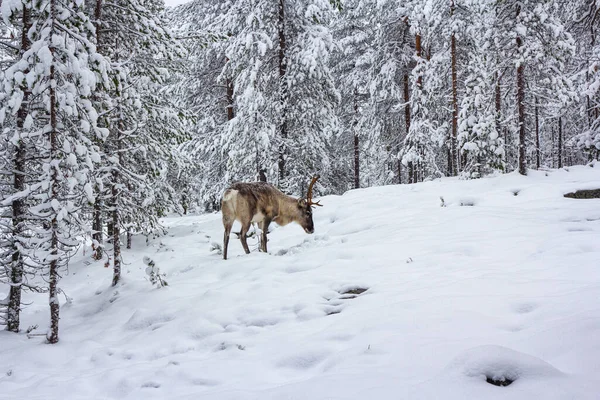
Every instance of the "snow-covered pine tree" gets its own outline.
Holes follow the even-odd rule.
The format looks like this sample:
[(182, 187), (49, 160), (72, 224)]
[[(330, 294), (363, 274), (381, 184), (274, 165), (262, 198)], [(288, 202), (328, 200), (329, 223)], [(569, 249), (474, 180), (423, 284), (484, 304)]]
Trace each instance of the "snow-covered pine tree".
[(365, 152), (370, 134), (376, 130), (368, 119), (369, 111), (369, 82), (374, 60), (374, 38), (375, 32), (372, 13), (374, 4), (370, 1), (353, 0), (344, 2), (344, 6), (335, 18), (333, 28), (334, 36), (340, 47), (339, 51), (335, 52), (332, 60), (333, 70), (336, 77), (336, 84), (340, 91), (341, 99), (337, 113), (340, 118), (340, 135), (334, 138), (335, 158), (340, 165), (334, 169), (339, 174), (336, 180), (340, 186), (336, 191), (345, 191), (350, 187), (357, 188), (361, 187), (361, 180), (366, 182), (361, 166), (366, 167), (375, 160), (371, 158), (365, 158)]
[(169, 100), (169, 96), (160, 94), (167, 82), (174, 57), (183, 53), (166, 27), (166, 21), (162, 14), (163, 2), (159, 0), (142, 2), (136, 0), (118, 1), (107, 3), (96, 3), (94, 7), (101, 7), (100, 20), (95, 22), (100, 28), (99, 45), (103, 54), (112, 61), (114, 87), (110, 95), (115, 105), (106, 119), (110, 135), (104, 148), (105, 156), (104, 167), (99, 170), (107, 188), (106, 203), (112, 234), (114, 274), (113, 286), (120, 282), (121, 262), (120, 238), (122, 233), (128, 233), (128, 242), (133, 231), (149, 233), (158, 227), (158, 218), (170, 209), (180, 207), (180, 200), (173, 191), (168, 180), (170, 168), (177, 169), (180, 154), (173, 151), (175, 145), (183, 141), (184, 135), (181, 115)]
[[(17, 74), (16, 80), (10, 81), (11, 69), (29, 48), (31, 44), (28, 34), (31, 24), (31, 4), (24, 4), (22, 10), (18, 15), (10, 14), (9, 4), (5, 4), (2, 15), (7, 17), (2, 20), (2, 35), (4, 39), (1, 51), (3, 60), (9, 64), (9, 80), (5, 81), (6, 74), (2, 74), (2, 85), (3, 93), (0, 97), (0, 124), (2, 128), (0, 148), (2, 167), (1, 183), (2, 211), (2, 219), (0, 223), (2, 238), (0, 249), (0, 282), (7, 283), (10, 289), (7, 299), (0, 302), (0, 325), (6, 325), (6, 329), (13, 332), (19, 332), (22, 289), (26, 287), (27, 263), (25, 259), (28, 247), (25, 227), (28, 216), (25, 201), (27, 194), (25, 190), (26, 164), (32, 153), (27, 148), (27, 142), (23, 140), (25, 121), (29, 113), (29, 98), (31, 94), (21, 74)], [(7, 110), (8, 103), (14, 93), (21, 97), (21, 101), (13, 117), (6, 118)]]
[(528, 97), (533, 98), (530, 88), (533, 81), (532, 68), (540, 70), (545, 68), (557, 75), (562, 75), (564, 71), (564, 62), (573, 52), (573, 41), (564, 24), (557, 16), (557, 7), (559, 2), (551, 0), (542, 1), (530, 0), (521, 1), (513, 0), (493, 3), (496, 19), (493, 28), (495, 39), (494, 46), (498, 53), (498, 58), (502, 64), (501, 68), (505, 67), (514, 69), (514, 86), (516, 115), (515, 119), (518, 132), (518, 169), (521, 174), (526, 174), (528, 163), (526, 156), (528, 144), (527, 140), (530, 123), (527, 117)]
[(227, 2), (219, 7), (221, 14), (215, 16), (210, 30), (228, 38), (223, 55), (228, 60), (220, 77), (222, 84), (231, 77), (234, 91), (235, 117), (229, 121), (221, 142), (228, 159), (226, 180), (253, 180), (257, 170), (265, 170), (269, 181), (274, 181), (290, 192), (300, 193), (306, 189), (307, 179), (317, 170), (325, 180), (331, 179), (329, 139), (339, 126), (334, 110), (338, 97), (329, 67), (329, 56), (333, 49), (333, 43), (328, 24), (333, 12), (332, 4), (326, 0), (317, 2), (280, 0), (280, 2), (239, 0)]
[(220, 143), (228, 122), (235, 116), (235, 106), (233, 102), (233, 83), (231, 77), (225, 77), (225, 81), (219, 81), (219, 76), (227, 61), (222, 51), (227, 39), (222, 33), (209, 31), (215, 16), (221, 14), (221, 0), (196, 0), (177, 7), (170, 12), (169, 16), (171, 29), (187, 49), (186, 70), (178, 75), (178, 82), (172, 89), (172, 95), (177, 105), (186, 110), (193, 117), (188, 119), (187, 130), (192, 139), (182, 144), (181, 149), (191, 160), (188, 167), (190, 178), (182, 188), (183, 194), (190, 205), (203, 203), (206, 209), (218, 209), (220, 205), (220, 197), (229, 183), (225, 177), (228, 154), (222, 151)]
[(372, 184), (386, 184), (394, 181), (402, 183), (402, 174), (401, 153), (405, 137), (410, 125), (410, 110), (409, 75), (415, 64), (413, 57), (414, 53), (414, 37), (410, 31), (407, 15), (407, 9), (392, 2), (362, 2), (361, 10), (366, 17), (372, 31), (372, 66), (368, 75), (369, 98), (365, 108), (366, 150), (369, 161), (364, 171), (369, 171), (368, 181)]
[(490, 2), (483, 2), (471, 1), (469, 5), (469, 21), (460, 41), (468, 44), (464, 49), (466, 53), (466, 65), (463, 71), (465, 88), (458, 115), (457, 125), (458, 129), (458, 147), (460, 154), (462, 175), (470, 178), (479, 177), (497, 170), (503, 170), (504, 144), (496, 125), (497, 115), (495, 103), (496, 91), (496, 60), (492, 50), (493, 37), (487, 27), (492, 24), (494, 16), (490, 9)]
[(589, 160), (600, 160), (600, 38), (598, 34), (600, 27), (600, 2), (580, 2), (577, 7), (570, 9), (575, 12), (574, 19), (573, 32), (577, 37), (577, 59), (582, 60), (574, 66), (579, 73), (579, 82), (581, 98), (580, 111), (581, 120), (576, 138), (576, 143), (579, 148), (586, 152)]
[[(107, 132), (97, 127), (98, 114), (91, 101), (92, 93), (97, 87), (106, 83), (106, 62), (97, 52), (92, 42), (94, 27), (82, 11), (81, 2), (50, 0), (32, 2), (4, 2), (2, 11), (5, 18), (24, 13), (24, 8), (35, 20), (28, 31), (31, 44), (18, 61), (7, 70), (3, 80), (6, 93), (1, 123), (16, 116), (23, 100), (22, 88), (25, 82), (30, 93), (28, 100), (28, 113), (21, 129), (15, 130), (14, 144), (23, 139), (29, 141), (36, 156), (36, 162), (26, 171), (30, 181), (25, 190), (29, 194), (28, 211), (39, 223), (25, 227), (33, 232), (32, 242), (35, 247), (27, 256), (35, 262), (48, 283), (50, 314), (50, 326), (47, 336), (48, 343), (56, 343), (59, 338), (59, 282), (61, 270), (67, 266), (69, 259), (79, 242), (80, 236), (87, 228), (78, 214), (84, 203), (95, 201), (90, 177), (94, 162), (99, 161), (98, 149), (94, 142), (96, 138), (105, 139)], [(23, 197), (22, 191), (15, 197)]]
[(440, 27), (449, 10), (439, 0), (428, 0), (426, 8), (418, 2), (408, 2), (407, 7), (407, 15), (411, 30), (415, 38), (415, 53), (414, 57), (416, 64), (410, 75), (410, 83), (411, 93), (410, 100), (411, 120), (402, 155), (402, 163), (409, 167), (409, 182), (416, 182), (429, 178), (442, 176), (441, 161), (442, 147), (446, 141), (449, 122), (451, 118), (445, 109), (448, 103), (445, 97), (449, 91), (449, 83), (448, 68), (450, 64), (449, 54), (445, 52), (436, 52), (434, 48), (434, 40), (441, 32)]

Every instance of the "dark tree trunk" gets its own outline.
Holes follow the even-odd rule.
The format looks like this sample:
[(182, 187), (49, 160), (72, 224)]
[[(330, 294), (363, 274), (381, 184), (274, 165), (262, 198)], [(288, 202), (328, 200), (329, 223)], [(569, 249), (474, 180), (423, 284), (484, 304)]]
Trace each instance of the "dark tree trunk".
[(116, 129), (115, 134), (115, 150), (118, 155), (118, 165), (113, 166), (111, 173), (112, 177), (111, 194), (112, 221), (113, 251), (113, 275), (112, 286), (116, 286), (119, 282), (121, 278), (121, 258), (120, 235), (120, 215), (119, 198), (121, 193), (119, 189), (120, 173), (119, 169), (122, 164), (121, 156), (122, 142), (121, 132), (125, 129)]
[[(409, 78), (408, 73), (404, 73), (404, 99), (405, 105), (404, 109), (405, 115), (405, 122), (406, 134), (407, 136), (410, 128), (411, 120), (410, 100), (409, 85)], [(408, 162), (408, 183), (412, 183), (412, 179), (413, 171), (414, 167), (412, 162)], [(399, 183), (401, 183), (400, 170), (400, 165), (399, 168)], [(401, 160), (398, 161), (401, 163)]]
[[(517, 100), (518, 112), (519, 134), (519, 161), (518, 159), (519, 167), (519, 173), (523, 175), (527, 175), (526, 148), (526, 132), (525, 109), (525, 99), (524, 64), (521, 62), (517, 68)], [(518, 36), (516, 40), (519, 51), (522, 49), (522, 39)]]
[(132, 245), (132, 233), (128, 228), (126, 236), (127, 243), (126, 241), (126, 247), (127, 249), (131, 249)]
[(266, 170), (264, 169), (260, 169), (259, 172), (259, 181), (263, 182), (267, 182)]
[(279, 60), (279, 72), (281, 104), (282, 110), (281, 109), (280, 134), (281, 144), (279, 148), (279, 161), (278, 159), (279, 177), (280, 183), (284, 181), (285, 175), (286, 153), (287, 151), (285, 142), (287, 138), (287, 117), (286, 113), (288, 92), (287, 88), (286, 77), (287, 66), (286, 53), (285, 20), (285, 0), (279, 0), (278, 27), (279, 49), (278, 56)]
[(102, 21), (101, 23), (102, 16), (102, 12), (103, 0), (96, 0), (94, 14), (94, 24), (96, 32), (96, 37), (97, 51), (101, 53), (101, 29)]
[(112, 238), (114, 234), (114, 225), (112, 219), (112, 213), (108, 213), (107, 230), (107, 241), (112, 241)]
[[(50, 318), (50, 329), (47, 335), (47, 341), (52, 344), (57, 343), (59, 339), (59, 319), (60, 307), (58, 297), (58, 283), (59, 277), (58, 270), (59, 266), (58, 253), (58, 222), (56, 212), (52, 218), (50, 227), (51, 235), (50, 249), (51, 259), (49, 267), (49, 296)], [(58, 148), (57, 115), (57, 108), (56, 87), (50, 84), (50, 123), (51, 129), (49, 133), (50, 137), (50, 158), (53, 162), (59, 157)], [(53, 166), (51, 174), (51, 195), (50, 201), (57, 200), (59, 191), (58, 182), (58, 166)], [(51, 30), (51, 34), (54, 34), (55, 26), (54, 22), (57, 18), (56, 11), (56, 0), (51, 0), (50, 4), (52, 21)], [(55, 81), (55, 66), (53, 62), (50, 66), (50, 81)], [(54, 59), (54, 49), (50, 46), (50, 51)]]
[[(502, 106), (501, 97), (501, 84), (500, 86), (501, 76), (495, 71), (495, 118), (496, 130), (499, 136), (502, 132), (501, 123), (501, 104)], [(504, 161), (508, 162), (507, 142), (506, 131), (504, 131), (504, 151), (505, 149)]]
[[(103, 241), (103, 227), (102, 202), (101, 198), (100, 187), (96, 184), (95, 189), (97, 195), (94, 203), (93, 218), (93, 222), (92, 231), (93, 229), (92, 239), (96, 242), (95, 245), (93, 257), (96, 261), (102, 259)], [(94, 14), (94, 22), (96, 37), (97, 51), (101, 54), (101, 42), (102, 12), (103, 0), (96, 0)]]
[[(452, 101), (453, 105), (452, 116), (452, 136), (450, 140), (450, 155), (448, 165), (448, 173), (452, 176), (456, 176), (458, 171), (457, 165), (457, 130), (458, 110), (457, 87), (457, 69), (456, 60), (457, 56), (456, 51), (456, 40), (454, 32), (451, 37), (451, 58), (452, 92)], [(451, 0), (451, 17), (454, 13), (455, 7), (454, 0)]]
[(402, 184), (402, 164), (401, 159), (398, 159), (397, 165), (398, 171), (398, 184)]
[(551, 160), (552, 164), (551, 167), (554, 168), (555, 168), (556, 163), (555, 162), (555, 152), (554, 148), (555, 138), (555, 130), (554, 125), (552, 125), (551, 130), (551, 144), (552, 142), (551, 149)]
[(93, 232), (92, 237), (95, 242), (94, 252), (93, 257), (96, 261), (102, 259), (103, 237), (102, 203), (100, 198), (99, 189), (96, 185), (96, 190), (98, 194), (95, 200), (94, 206), (93, 217), (93, 226), (92, 228)]
[(539, 108), (538, 103), (536, 97), (535, 108), (535, 124), (536, 146), (536, 169), (540, 169), (541, 159), (540, 146), (539, 125)]
[[(113, 207), (112, 214), (113, 238), (113, 273), (112, 286), (116, 286), (119, 282), (121, 278), (121, 259), (120, 236), (118, 201), (119, 190), (117, 186), (114, 182), (111, 189)], [(113, 171), (113, 180), (117, 181), (119, 173)]]
[(355, 88), (354, 95), (354, 114), (355, 119), (353, 124), (354, 136), (354, 188), (360, 188), (360, 175), (359, 152), (359, 139), (357, 131), (358, 123), (358, 106), (357, 91)]
[(563, 166), (563, 138), (562, 121), (562, 117), (558, 117), (558, 139), (557, 154), (558, 168), (562, 168)]
[(495, 74), (495, 111), (496, 119), (495, 117), (496, 129), (499, 133), (500, 131), (501, 119), (501, 92), (500, 79), (501, 79), (497, 71)]
[[(12, 223), (13, 227), (11, 243), (12, 242), (11, 249), (12, 253), (10, 271), (10, 285), (6, 318), (7, 330), (13, 332), (18, 332), (20, 327), (20, 321), (21, 299), (24, 270), (24, 263), (18, 242), (24, 231), (25, 203), (23, 199), (17, 199), (12, 202)], [(14, 148), (14, 159), (13, 163), (14, 173), (13, 187), (15, 192), (22, 192), (25, 188), (26, 147), (22, 141), (19, 141)], [(21, 35), (21, 47), (20, 54), (22, 54), (30, 48), (30, 42), (27, 34), (31, 25), (29, 8), (24, 5), (22, 15), (22, 23), (23, 29)], [(25, 119), (28, 113), (28, 100), (30, 93), (25, 86), (21, 88), (23, 91), (23, 99), (17, 114), (17, 131), (22, 132)]]
[[(419, 59), (422, 57), (422, 51), (421, 36), (420, 34), (416, 34), (415, 39), (415, 46), (416, 54)], [(422, 86), (422, 77), (420, 74), (417, 81), (418, 86)]]
[[(230, 77), (226, 78), (226, 98), (227, 120), (230, 121), (234, 118), (234, 108), (233, 104), (234, 90), (233, 82)], [(230, 59), (226, 59), (226, 64), (229, 60)]]
[(359, 188), (360, 186), (359, 169), (359, 138), (357, 134), (355, 132), (354, 137), (354, 188)]

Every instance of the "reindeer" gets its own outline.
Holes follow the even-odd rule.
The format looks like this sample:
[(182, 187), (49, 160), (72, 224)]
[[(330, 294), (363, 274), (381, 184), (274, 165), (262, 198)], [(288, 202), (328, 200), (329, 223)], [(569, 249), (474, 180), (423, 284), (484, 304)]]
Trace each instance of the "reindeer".
[(291, 222), (296, 222), (309, 234), (314, 233), (314, 225), (312, 215), (312, 206), (323, 206), (318, 202), (312, 202), (312, 196), (313, 186), (319, 178), (319, 175), (313, 177), (307, 191), (306, 199), (299, 199), (286, 195), (272, 185), (265, 182), (235, 183), (224, 192), (221, 204), (223, 225), (224, 225), (224, 237), (223, 258), (227, 260), (227, 253), (230, 234), (234, 221), (238, 220), (242, 226), (240, 233), (241, 242), (246, 254), (250, 253), (247, 242), (246, 235), (252, 222), (257, 222), (262, 232), (261, 243), (261, 251), (267, 252), (267, 234), (270, 223), (274, 222), (281, 226), (285, 226)]

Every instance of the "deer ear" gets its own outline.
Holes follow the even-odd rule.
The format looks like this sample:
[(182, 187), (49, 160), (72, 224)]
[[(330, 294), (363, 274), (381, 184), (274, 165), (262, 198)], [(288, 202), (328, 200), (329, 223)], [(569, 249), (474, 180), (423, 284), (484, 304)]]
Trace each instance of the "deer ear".
[(301, 198), (299, 199), (298, 200), (298, 205), (301, 207), (305, 207), (306, 205), (306, 200)]

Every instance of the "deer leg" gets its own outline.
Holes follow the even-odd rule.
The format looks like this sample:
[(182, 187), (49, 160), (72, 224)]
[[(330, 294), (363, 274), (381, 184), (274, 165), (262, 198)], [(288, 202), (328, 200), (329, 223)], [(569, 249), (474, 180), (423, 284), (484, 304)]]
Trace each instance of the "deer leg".
[(242, 245), (246, 254), (249, 254), (250, 252), (247, 242), (247, 238), (246, 236), (250, 228), (250, 222), (242, 223), (242, 227), (240, 233), (240, 239), (242, 243)]
[(223, 255), (223, 259), (226, 260), (227, 258), (227, 254), (229, 239), (233, 223), (228, 222), (224, 222), (224, 236)]
[(271, 221), (267, 219), (264, 219), (261, 225), (262, 234), (261, 237), (261, 251), (266, 253), (267, 251), (267, 240), (268, 228)]

